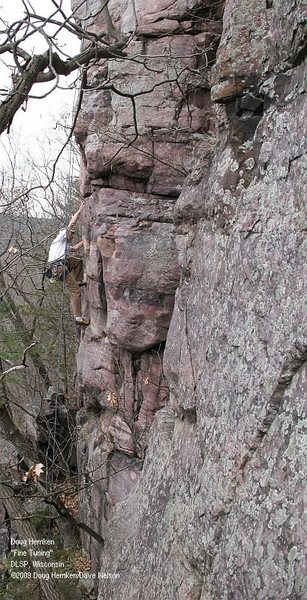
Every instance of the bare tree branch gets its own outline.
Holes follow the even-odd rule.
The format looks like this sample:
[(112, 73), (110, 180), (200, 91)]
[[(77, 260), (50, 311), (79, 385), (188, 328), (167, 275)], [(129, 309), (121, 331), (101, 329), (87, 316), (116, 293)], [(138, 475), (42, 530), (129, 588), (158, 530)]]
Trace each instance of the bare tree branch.
[(4, 371), (0, 377), (0, 384), (6, 376), (15, 371), (24, 369), (28, 366), (26, 363), (26, 354), (30, 349), (31, 348), (36, 345), (37, 342), (33, 342), (27, 347), (26, 347), (23, 353), (21, 363), (20, 365), (16, 365), (11, 367), (5, 371)]
[[(13, 57), (15, 68), (12, 78), (13, 85), (0, 105), (0, 134), (4, 131), (9, 129), (15, 114), (29, 97), (32, 88), (35, 83), (47, 83), (55, 80), (56, 88), (60, 75), (67, 76), (74, 71), (88, 65), (92, 61), (103, 59), (123, 58), (125, 54), (123, 50), (128, 41), (127, 36), (117, 30), (112, 21), (108, 8), (108, 0), (105, 1), (99, 11), (102, 16), (106, 30), (98, 34), (89, 32), (73, 21), (73, 15), (67, 17), (62, 9), (62, 5), (53, 0), (55, 10), (47, 17), (35, 14), (30, 4), (23, 2), (25, 10), (25, 16), (7, 27), (2, 33), (6, 36), (0, 47), (0, 55), (9, 55)], [(68, 57), (58, 45), (57, 35), (62, 29), (86, 42), (87, 47), (73, 57)], [(23, 43), (35, 34), (39, 34), (47, 44), (48, 50), (40, 54), (31, 54), (23, 47)], [(46, 25), (57, 25), (57, 32), (52, 34), (46, 32)], [(115, 42), (109, 43), (111, 37)], [(45, 95), (52, 92), (52, 88)]]

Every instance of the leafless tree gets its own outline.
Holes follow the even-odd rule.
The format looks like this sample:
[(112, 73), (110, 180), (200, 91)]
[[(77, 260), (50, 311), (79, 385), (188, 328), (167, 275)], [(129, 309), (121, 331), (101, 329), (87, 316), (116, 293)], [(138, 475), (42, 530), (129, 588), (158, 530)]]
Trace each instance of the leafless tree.
[[(48, 95), (58, 84), (60, 76), (65, 76), (88, 65), (91, 61), (103, 58), (114, 58), (124, 56), (124, 47), (128, 44), (128, 39), (114, 27), (109, 13), (107, 1), (103, 3), (100, 9), (106, 26), (99, 34), (90, 33), (74, 20), (74, 13), (67, 15), (62, 8), (62, 1), (52, 0), (53, 11), (47, 16), (34, 13), (29, 0), (23, 0), (24, 15), (11, 24), (3, 23), (1, 34), (0, 54), (6, 62), (13, 59), (12, 86), (10, 90), (1, 90), (5, 97), (0, 106), (0, 133), (9, 129), (15, 114), (24, 104), (31, 95), (32, 89), (35, 83), (54, 84), (40, 96)], [(68, 56), (58, 44), (58, 36), (63, 30), (79, 38), (83, 44), (83, 50), (75, 56)], [(41, 53), (31, 53), (26, 49), (29, 39), (40, 37), (45, 41), (46, 50)], [(80, 5), (85, 2), (81, 0)]]
[[(57, 482), (70, 477), (71, 452), (75, 445), (76, 434), (74, 412), (63, 406), (64, 420), (58, 414), (59, 407), (50, 408), (46, 402), (47, 393), (52, 383), (56, 393), (66, 393), (73, 386), (75, 335), (61, 286), (57, 290), (47, 285), (43, 278), (47, 247), (51, 239), (68, 217), (67, 210), (72, 210), (72, 203), (79, 203), (77, 187), (68, 197), (66, 189), (74, 189), (74, 174), (67, 170), (53, 182), (50, 175), (53, 167), (41, 157), (40, 165), (28, 158), (23, 164), (23, 169), (19, 169), (12, 138), (11, 148), (7, 150), (9, 168), (2, 179), (1, 197), (4, 205), (0, 217), (2, 231), (0, 259), (0, 407), (1, 437), (5, 436), (17, 449), (26, 465), (43, 460), (47, 470), (45, 495), (56, 508), (60, 505), (55, 500)], [(34, 536), (32, 523), (26, 523), (27, 512), (19, 489), (11, 488), (9, 495), (6, 484), (9, 480), (7, 474), (2, 479), (2, 500), (12, 521), (18, 515), (18, 530), (21, 537), (31, 530)], [(59, 510), (66, 520), (71, 516), (63, 505)], [(48, 591), (47, 597), (59, 598), (55, 592)], [(68, 533), (71, 537), (73, 520), (72, 516)], [(30, 189), (36, 188), (36, 192), (28, 193)], [(67, 539), (66, 529), (63, 538)]]

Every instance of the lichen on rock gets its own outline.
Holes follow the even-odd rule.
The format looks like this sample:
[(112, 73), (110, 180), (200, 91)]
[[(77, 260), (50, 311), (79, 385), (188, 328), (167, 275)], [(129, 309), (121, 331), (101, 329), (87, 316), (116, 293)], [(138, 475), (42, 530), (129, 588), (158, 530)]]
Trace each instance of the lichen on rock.
[[(303, 294), (306, 287), (306, 138), (304, 134), (306, 105), (302, 2), (226, 0), (222, 25), (223, 4), (185, 0), (146, 2), (125, 3), (121, 12), (117, 0), (108, 3), (116, 24), (135, 34), (128, 51), (142, 60), (106, 62), (91, 66), (87, 74), (87, 87), (76, 131), (83, 158), (83, 191), (87, 198), (83, 229), (87, 243), (88, 298), (91, 321), (78, 351), (78, 381), (83, 408), (79, 458), (83, 473), (99, 473), (90, 493), (84, 492), (81, 505), (107, 540), (104, 552), (91, 548), (95, 569), (121, 573), (117, 580), (100, 579), (98, 599), (169, 600), (304, 598), (307, 583), (304, 565), (304, 537), (307, 527), (303, 509), (306, 435), (306, 312)], [(94, 88), (108, 78), (127, 95)], [(136, 94), (133, 105), (128, 94)]]

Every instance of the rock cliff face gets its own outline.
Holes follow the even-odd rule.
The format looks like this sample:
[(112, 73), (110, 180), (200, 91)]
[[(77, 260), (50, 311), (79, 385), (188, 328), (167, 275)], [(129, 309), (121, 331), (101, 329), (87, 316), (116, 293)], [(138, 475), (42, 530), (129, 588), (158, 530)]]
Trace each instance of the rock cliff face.
[[(303, 503), (306, 437), (306, 376), (307, 334), (304, 298), (306, 242), (305, 202), (306, 144), (305, 38), (303, 4), (298, 0), (261, 0), (255, 4), (245, 0), (208, 1), (168, 0), (122, 2), (110, 0), (109, 9), (118, 28), (135, 35), (128, 48), (129, 60), (100, 63), (87, 70), (83, 103), (76, 131), (83, 158), (82, 187), (87, 200), (84, 224), (87, 243), (88, 300), (91, 325), (86, 329), (78, 352), (78, 375), (81, 402), (79, 456), (83, 487), (81, 513), (106, 538), (105, 550), (89, 541), (94, 568), (121, 575), (116, 579), (100, 579), (99, 599), (160, 600), (259, 599), (305, 598), (307, 583), (304, 543), (307, 526)], [(103, 30), (98, 3), (92, 0), (77, 13), (96, 32)]]

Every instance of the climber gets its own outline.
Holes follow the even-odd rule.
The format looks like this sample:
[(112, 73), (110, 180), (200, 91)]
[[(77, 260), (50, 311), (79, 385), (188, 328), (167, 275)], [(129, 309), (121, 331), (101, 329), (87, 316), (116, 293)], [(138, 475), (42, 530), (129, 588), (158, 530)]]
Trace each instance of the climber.
[(47, 270), (45, 272), (46, 276), (52, 281), (64, 281), (70, 297), (71, 310), (77, 324), (80, 325), (88, 325), (90, 321), (81, 314), (81, 292), (80, 287), (87, 284), (84, 279), (83, 259), (72, 256), (69, 253), (75, 253), (83, 247), (83, 240), (74, 245), (69, 245), (75, 233), (74, 227), (83, 208), (84, 204), (83, 202), (77, 211), (70, 219), (67, 228), (61, 229), (56, 237), (52, 242), (49, 250)]

